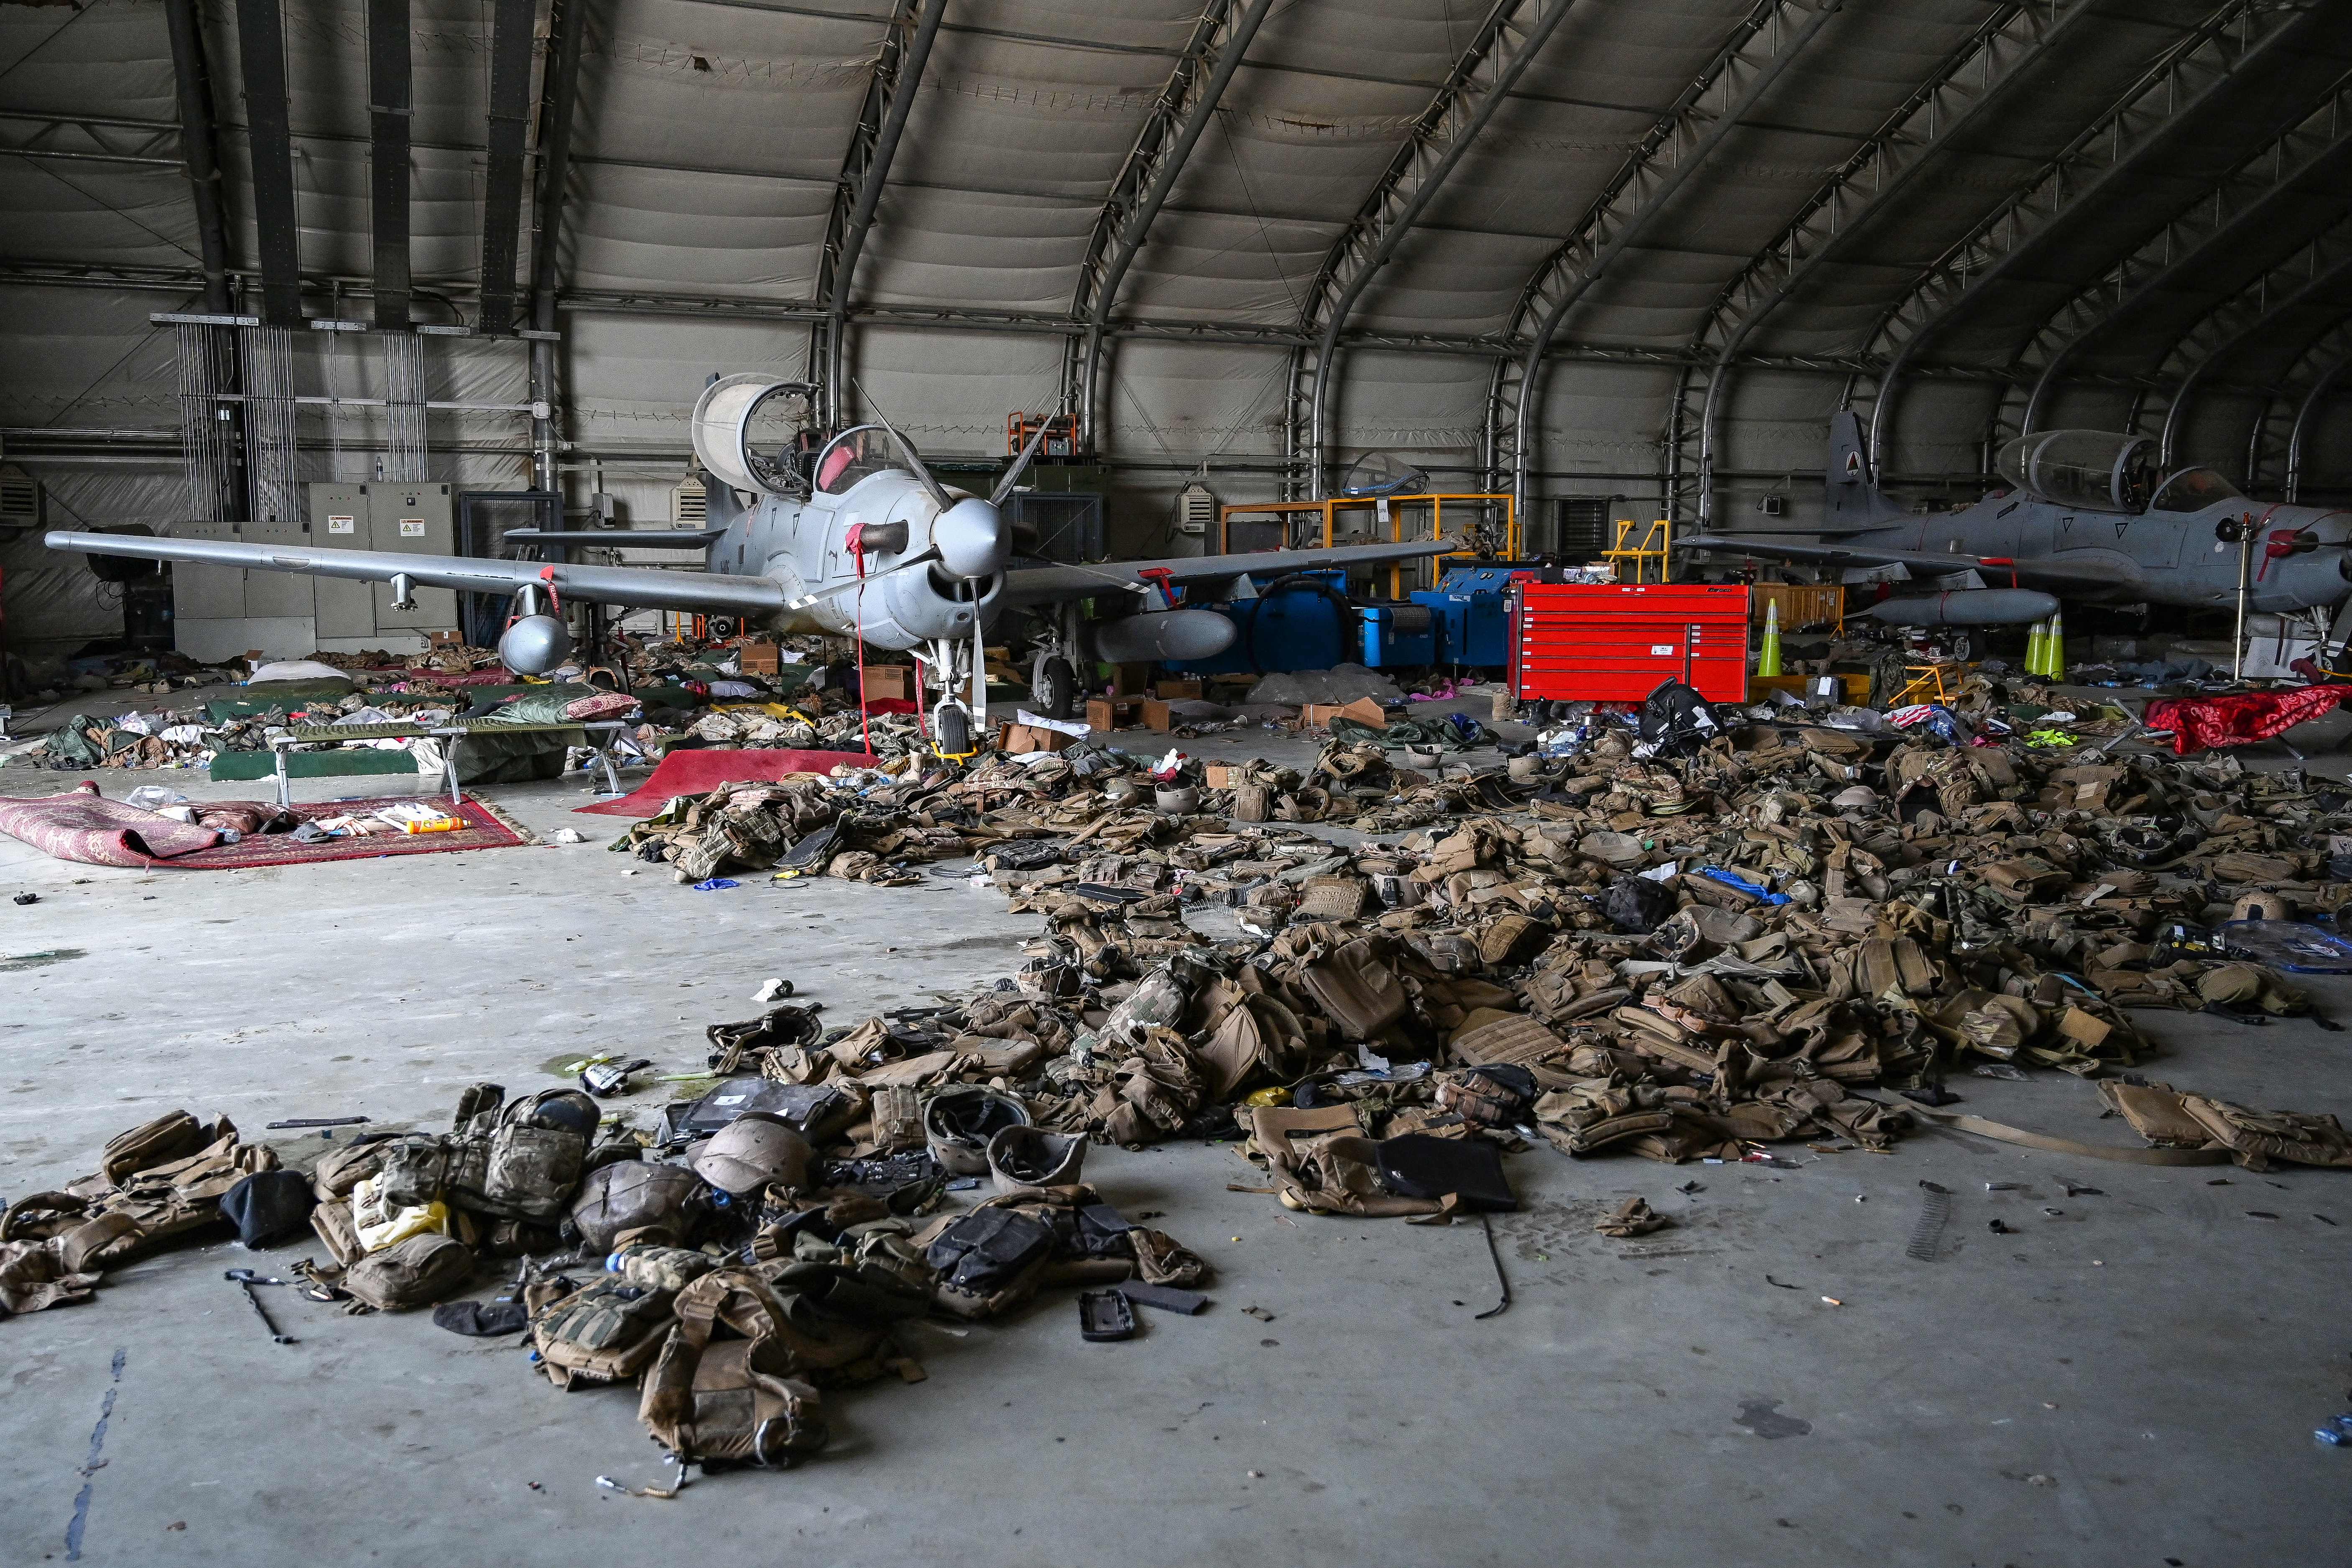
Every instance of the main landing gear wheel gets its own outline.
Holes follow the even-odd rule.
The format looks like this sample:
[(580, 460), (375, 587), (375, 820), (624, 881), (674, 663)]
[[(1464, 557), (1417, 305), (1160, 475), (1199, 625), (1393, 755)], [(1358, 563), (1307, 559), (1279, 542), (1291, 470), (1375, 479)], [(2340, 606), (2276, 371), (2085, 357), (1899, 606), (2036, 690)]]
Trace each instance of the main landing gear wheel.
[(1076, 709), (1076, 685), (1075, 671), (1068, 660), (1058, 656), (1048, 656), (1039, 662), (1034, 674), (1031, 697), (1033, 708), (1042, 716), (1060, 720), (1070, 719)]
[(945, 706), (939, 710), (937, 716), (937, 750), (942, 756), (960, 757), (970, 755), (973, 752), (971, 714), (961, 706)]

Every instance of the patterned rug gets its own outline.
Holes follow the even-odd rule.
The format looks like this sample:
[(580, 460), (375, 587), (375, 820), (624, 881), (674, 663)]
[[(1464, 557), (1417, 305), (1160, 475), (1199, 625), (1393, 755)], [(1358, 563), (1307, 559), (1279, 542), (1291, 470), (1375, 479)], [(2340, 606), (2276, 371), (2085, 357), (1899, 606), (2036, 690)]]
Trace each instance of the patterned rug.
[(85, 780), (68, 792), (53, 796), (0, 801), (0, 830), (59, 860), (142, 869), (169, 863), (217, 845), (220, 834), (102, 797), (95, 782)]
[[(160, 864), (177, 869), (230, 869), (450, 852), (536, 843), (538, 837), (489, 802), (467, 795), (455, 813), (467, 824), (463, 829), (427, 834), (382, 834), (306, 844), (294, 841), (290, 834), (257, 835), (174, 858)], [(293, 811), (307, 819), (363, 814), (383, 806), (427, 798), (411, 795), (295, 805)], [(446, 796), (429, 802), (447, 810)]]
[[(87, 781), (63, 795), (0, 802), (0, 830), (60, 860), (131, 868), (227, 869), (457, 851), (538, 842), (536, 836), (487, 801), (467, 796), (457, 809), (465, 827), (430, 835), (384, 834), (300, 844), (289, 834), (254, 834), (234, 844), (221, 842), (218, 833), (101, 797), (95, 784)], [(385, 805), (419, 800), (415, 795), (298, 804), (293, 812), (306, 820), (367, 813)]]

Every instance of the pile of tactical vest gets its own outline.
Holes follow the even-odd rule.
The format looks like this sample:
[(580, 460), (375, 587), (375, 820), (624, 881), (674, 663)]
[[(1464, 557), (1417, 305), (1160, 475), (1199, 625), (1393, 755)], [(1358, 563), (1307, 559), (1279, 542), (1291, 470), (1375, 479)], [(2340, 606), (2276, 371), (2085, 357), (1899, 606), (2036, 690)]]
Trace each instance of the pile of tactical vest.
[[(1378, 1162), (1323, 1160), (1329, 1140), (1428, 1136), (1544, 1141), (1576, 1157), (1617, 1150), (1661, 1160), (1761, 1158), (1773, 1142), (1884, 1149), (1954, 1099), (1947, 1075), (2053, 1069), (2126, 1088), (2151, 1048), (2127, 1010), (2164, 1006), (2323, 1028), (2303, 991), (2263, 959), (2298, 914), (2327, 920), (2352, 891), (2352, 800), (2330, 783), (2206, 761), (1948, 743), (1928, 733), (1716, 717), (1680, 747), (1606, 725), (1584, 752), (1434, 785), (1410, 780), (1370, 748), (1328, 747), (1309, 773), (1253, 763), (1208, 800), (1233, 818), (1150, 822), (1081, 794), (996, 805), (984, 820), (1063, 830), (982, 851), (981, 865), (1047, 925), (1011, 986), (1055, 1018), (1021, 1089), (1041, 1123), (1127, 1144), (1218, 1131), (1239, 1108), (1249, 1149), (1292, 1205), (1361, 1213)], [(2333, 1120), (2226, 1107), (2199, 1123), (2211, 1156), (2352, 1163)], [(1425, 811), (1444, 821), (1397, 841), (1342, 847), (1280, 823), (1344, 820), (1358, 827)], [(1253, 941), (1212, 944), (1182, 921), (1202, 901), (1228, 903)], [(1106, 846), (1102, 830), (1134, 816), (1136, 833)]]
[[(11, 1205), (0, 1231), (0, 1304), (12, 1313), (88, 1300), (102, 1269), (173, 1244), (238, 1236), (249, 1245), (275, 1245), (307, 1224), (331, 1257), (294, 1266), (319, 1300), (341, 1300), (352, 1312), (397, 1312), (443, 1303), (435, 1321), (464, 1333), (524, 1332), (536, 1365), (562, 1390), (640, 1383), (639, 1418), (684, 1463), (783, 1466), (824, 1446), (824, 1389), (924, 1373), (900, 1328), (917, 1317), (990, 1320), (1058, 1285), (1192, 1288), (1207, 1280), (1207, 1264), (1164, 1232), (1128, 1220), (1081, 1180), (1085, 1143), (1034, 1127), (1017, 1098), (974, 1087), (932, 1094), (848, 1085), (776, 1094), (772, 1080), (735, 1076), (667, 1118), (659, 1143), (604, 1128), (596, 1101), (574, 1089), (549, 1089), (509, 1101), (492, 1083), (465, 1090), (448, 1134), (381, 1131), (334, 1145), (307, 1175), (281, 1168), (274, 1152), (178, 1111), (111, 1140), (98, 1174)], [(457, 1302), (493, 1259), (521, 1259), (507, 1302)], [(996, 1191), (971, 1209), (943, 1208), (949, 1179), (985, 1176)], [(733, 1026), (733, 1055), (773, 1049)]]
[[(1392, 763), (1378, 746), (1333, 743), (1307, 770), (1245, 764), (1212, 790), (1202, 763), (1189, 759), (1155, 775), (1151, 761), (1086, 742), (1065, 752), (982, 758), (967, 765), (919, 761), (901, 748), (880, 770), (839, 770), (840, 777), (797, 773), (777, 783), (732, 784), (676, 802), (656, 816), (635, 825), (610, 847), (651, 863), (669, 865), (681, 883), (743, 870), (830, 877), (889, 885), (919, 883), (926, 865), (976, 854), (993, 859), (1025, 842), (1051, 840), (1052, 849), (1023, 864), (1031, 870), (1066, 861), (1075, 873), (1099, 855), (1181, 857), (1192, 838), (1227, 837), (1232, 824), (1330, 823), (1367, 832), (1399, 832), (1466, 812), (1508, 809), (1528, 792), (1510, 789), (1499, 772), (1444, 782)], [(830, 744), (834, 739), (813, 731), (803, 742)]]

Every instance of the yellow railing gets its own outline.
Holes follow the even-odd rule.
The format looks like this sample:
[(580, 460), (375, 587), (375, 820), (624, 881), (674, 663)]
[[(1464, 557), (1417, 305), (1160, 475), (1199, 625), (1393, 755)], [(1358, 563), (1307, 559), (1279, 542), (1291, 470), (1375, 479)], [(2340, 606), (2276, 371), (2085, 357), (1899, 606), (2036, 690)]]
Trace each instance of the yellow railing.
[(1673, 525), (1671, 520), (1660, 519), (1649, 522), (1638, 542), (1629, 546), (1628, 542), (1638, 524), (1632, 520), (1615, 520), (1612, 547), (1601, 553), (1620, 581), (1639, 584), (1652, 582), (1662, 584), (1670, 582), (1669, 566)]
[[(1279, 516), (1284, 521), (1286, 543), (1279, 548), (1331, 548), (1337, 542), (1338, 515), (1346, 511), (1370, 511), (1387, 520), (1391, 540), (1402, 542), (1409, 537), (1444, 539), (1444, 509), (1447, 503), (1489, 506), (1499, 503), (1504, 510), (1504, 536), (1499, 552), (1504, 560), (1519, 558), (1521, 541), (1513, 497), (1506, 492), (1461, 492), (1377, 498), (1335, 498), (1315, 500), (1225, 504), (1220, 507), (1218, 553), (1232, 553), (1231, 523), (1234, 516)], [(1314, 515), (1320, 515), (1319, 540), (1295, 543), (1291, 518)], [(1430, 512), (1429, 531), (1408, 536), (1405, 531), (1405, 510), (1425, 509)], [(1404, 564), (1389, 567), (1390, 597), (1402, 597)], [(1435, 558), (1440, 561), (1476, 554), (1470, 551), (1449, 551)]]

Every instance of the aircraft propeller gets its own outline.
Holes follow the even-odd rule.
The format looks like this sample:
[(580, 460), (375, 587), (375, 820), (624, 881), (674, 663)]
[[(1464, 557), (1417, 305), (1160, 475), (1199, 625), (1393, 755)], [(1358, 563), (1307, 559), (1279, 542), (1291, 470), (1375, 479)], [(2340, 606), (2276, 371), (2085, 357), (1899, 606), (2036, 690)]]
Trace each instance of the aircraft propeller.
[(853, 378), (853, 384), (862, 399), (874, 408), (876, 419), (890, 437), (901, 458), (942, 513), (946, 512), (953, 503), (944, 489), (928, 468), (912, 446)]
[(1047, 422), (1041, 422), (1039, 427), (988, 498), (991, 507), (1000, 506), (1012, 492), (1019, 479), (1037, 452), (1046, 433)]

